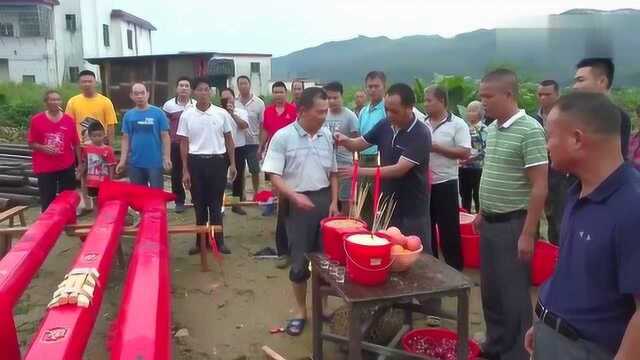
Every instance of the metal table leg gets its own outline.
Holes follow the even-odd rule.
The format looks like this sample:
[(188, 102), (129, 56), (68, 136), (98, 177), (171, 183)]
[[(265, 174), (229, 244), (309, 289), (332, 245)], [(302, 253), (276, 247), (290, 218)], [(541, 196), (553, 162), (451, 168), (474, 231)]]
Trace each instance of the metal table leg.
[(349, 353), (348, 360), (362, 360), (362, 339), (363, 335), (361, 331), (361, 319), (363, 310), (361, 304), (355, 303), (351, 305), (351, 313), (349, 335)]
[(470, 289), (464, 289), (458, 293), (457, 310), (458, 319), (457, 324), (458, 341), (457, 346), (457, 359), (467, 359), (468, 353), (469, 327), (469, 299)]
[(312, 282), (312, 316), (313, 332), (312, 336), (313, 340), (313, 360), (323, 360), (323, 344), (322, 331), (323, 327), (322, 322), (322, 295), (320, 289), (320, 277), (317, 270), (313, 269), (311, 278)]

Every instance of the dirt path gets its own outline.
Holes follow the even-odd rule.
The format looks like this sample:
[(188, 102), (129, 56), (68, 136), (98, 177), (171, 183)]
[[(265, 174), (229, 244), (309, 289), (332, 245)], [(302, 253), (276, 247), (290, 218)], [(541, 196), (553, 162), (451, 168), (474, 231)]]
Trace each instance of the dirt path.
[[(249, 215), (241, 216), (228, 212), (224, 220), (226, 240), (233, 254), (224, 258), (225, 285), (215, 265), (212, 272), (202, 274), (199, 270), (199, 256), (187, 256), (187, 251), (194, 241), (190, 236), (176, 236), (171, 239), (171, 255), (173, 299), (173, 331), (184, 328), (188, 330), (189, 336), (174, 339), (174, 359), (265, 359), (260, 349), (264, 344), (269, 346), (290, 360), (308, 358), (311, 353), (311, 336), (310, 325), (301, 337), (293, 338), (283, 334), (269, 335), (269, 329), (281, 326), (290, 315), (293, 302), (291, 297), (287, 271), (276, 269), (272, 260), (255, 260), (248, 255), (266, 246), (273, 246), (275, 217), (263, 218), (257, 209), (247, 209)], [(52, 251), (37, 277), (31, 284), (15, 310), (15, 320), (19, 330), (20, 340), (24, 350), (37, 328), (54, 289), (62, 278), (81, 245), (77, 240), (62, 236)], [(124, 272), (116, 267), (112, 273), (104, 301), (85, 355), (85, 359), (98, 360), (108, 359), (106, 348), (108, 329), (115, 317), (120, 299)], [(471, 335), (481, 333), (483, 325), (480, 308), (479, 291), (477, 287), (472, 290), (471, 313)], [(194, 223), (193, 211), (189, 210), (180, 216), (170, 211), (170, 224)], [(123, 238), (126, 253), (130, 252), (132, 237)], [(340, 359), (340, 355), (333, 352), (332, 347), (327, 347), (328, 353), (327, 358)], [(38, 212), (31, 210), (28, 219), (34, 219)], [(444, 306), (453, 309), (454, 303), (448, 300)], [(470, 276), (477, 281), (477, 273), (471, 271)], [(455, 325), (445, 322), (445, 326)]]

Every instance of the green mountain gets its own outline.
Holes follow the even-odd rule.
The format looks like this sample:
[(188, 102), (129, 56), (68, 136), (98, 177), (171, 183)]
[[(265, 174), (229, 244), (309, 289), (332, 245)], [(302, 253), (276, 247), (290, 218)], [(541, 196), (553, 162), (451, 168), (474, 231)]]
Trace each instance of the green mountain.
[(392, 81), (411, 81), (415, 78), (431, 79), (434, 73), (467, 75), (478, 79), (487, 69), (501, 65), (506, 65), (517, 70), (521, 76), (535, 81), (545, 78), (555, 79), (564, 85), (570, 83), (576, 62), (585, 56), (608, 56), (614, 58), (617, 68), (615, 84), (619, 86), (640, 86), (640, 10), (628, 9), (605, 11), (586, 9), (574, 9), (561, 14), (549, 16), (547, 28), (516, 28), (481, 30), (461, 34), (452, 38), (445, 38), (435, 35), (425, 36), (419, 35), (393, 39), (382, 37), (373, 38), (362, 36), (348, 40), (331, 42), (272, 59), (272, 79), (308, 78), (323, 81), (340, 80), (347, 84), (360, 84), (365, 74), (371, 70), (384, 70)]

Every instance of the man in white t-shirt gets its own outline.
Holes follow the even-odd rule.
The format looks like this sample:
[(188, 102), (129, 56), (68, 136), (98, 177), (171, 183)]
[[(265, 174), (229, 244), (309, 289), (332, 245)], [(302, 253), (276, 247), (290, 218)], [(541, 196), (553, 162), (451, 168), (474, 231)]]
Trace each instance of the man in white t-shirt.
[[(233, 136), (235, 147), (235, 156), (237, 175), (233, 183), (232, 195), (241, 199), (243, 198), (245, 185), (244, 180), (246, 153), (246, 136), (249, 125), (248, 111), (240, 108), (236, 108), (235, 103), (235, 94), (232, 89), (228, 88), (221, 91), (221, 104), (229, 113), (234, 121), (231, 123)], [(232, 212), (242, 215), (247, 215), (246, 211), (239, 205), (232, 205)]]
[(427, 122), (431, 124), (432, 134), (432, 147), (430, 159), (430, 166), (433, 177), (431, 192), (430, 214), (431, 218), (433, 255), (437, 257), (438, 251), (436, 231), (437, 226), (444, 259), (449, 265), (458, 270), (462, 270), (463, 266), (459, 222), (459, 214), (458, 161), (466, 158), (470, 155), (471, 143), (469, 128), (465, 121), (447, 110), (448, 100), (446, 89), (436, 86), (425, 89), (425, 109), (427, 113)]
[(263, 115), (265, 108), (264, 102), (258, 97), (252, 94), (251, 89), (251, 82), (248, 76), (239, 76), (237, 79), (237, 84), (239, 95), (236, 100), (235, 107), (238, 109), (243, 109), (248, 112), (249, 120), (249, 127), (246, 133), (246, 163), (252, 178), (253, 191), (255, 195), (259, 190), (259, 184), (260, 180), (259, 175), (261, 170), (258, 158), (259, 140), (259, 134), (263, 121)]
[(180, 142), (179, 138), (176, 134), (181, 114), (188, 108), (195, 106), (195, 102), (191, 97), (191, 80), (187, 77), (181, 77), (177, 79), (176, 90), (176, 96), (169, 99), (165, 102), (162, 108), (166, 114), (170, 124), (171, 152), (171, 160), (172, 164), (171, 175), (171, 187), (172, 193), (176, 196), (175, 205), (175, 213), (183, 213), (185, 209), (185, 200), (186, 196), (182, 181), (182, 172), (183, 166), (180, 154)]
[[(208, 78), (200, 78), (193, 81), (196, 106), (184, 111), (181, 116), (177, 134), (180, 138), (181, 155), (183, 163), (183, 183), (186, 189), (190, 189), (195, 212), (197, 225), (222, 225), (222, 216), (221, 211), (224, 192), (228, 178), (231, 182), (236, 178), (235, 147), (232, 134), (232, 125), (233, 119), (227, 111), (211, 104), (211, 90)], [(231, 253), (224, 243), (223, 232), (215, 234), (218, 249), (225, 254)], [(207, 249), (200, 249), (199, 234), (196, 240), (196, 246), (189, 251), (190, 255), (196, 254)]]

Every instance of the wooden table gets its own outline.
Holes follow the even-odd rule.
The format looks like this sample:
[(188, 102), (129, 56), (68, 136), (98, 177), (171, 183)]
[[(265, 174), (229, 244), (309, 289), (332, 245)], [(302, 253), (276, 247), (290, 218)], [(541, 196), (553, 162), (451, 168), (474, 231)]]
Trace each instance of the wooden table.
[[(389, 280), (383, 285), (372, 287), (359, 285), (350, 281), (347, 274), (344, 283), (337, 283), (326, 269), (321, 269), (320, 263), (324, 258), (323, 254), (313, 254), (307, 255), (312, 265), (312, 309), (313, 337), (313, 360), (323, 360), (323, 341), (327, 341), (348, 344), (348, 359), (353, 360), (362, 359), (362, 350), (379, 354), (378, 359), (428, 359), (427, 357), (405, 352), (396, 348), (403, 335), (413, 327), (412, 313), (423, 312), (423, 307), (414, 302), (414, 299), (421, 303), (431, 299), (440, 299), (446, 297), (457, 297), (457, 332), (459, 339), (457, 346), (457, 359), (467, 359), (469, 331), (469, 296), (472, 283), (466, 276), (431, 256), (425, 254), (420, 257), (409, 271), (402, 273), (392, 273)], [(322, 308), (322, 295), (334, 295), (342, 298), (351, 309), (351, 317), (348, 337), (341, 336), (323, 331)], [(404, 325), (388, 346), (383, 346), (363, 341), (363, 337), (370, 327), (391, 308), (400, 308), (404, 310)], [(361, 321), (363, 312), (376, 307), (375, 313), (365, 321)]]

